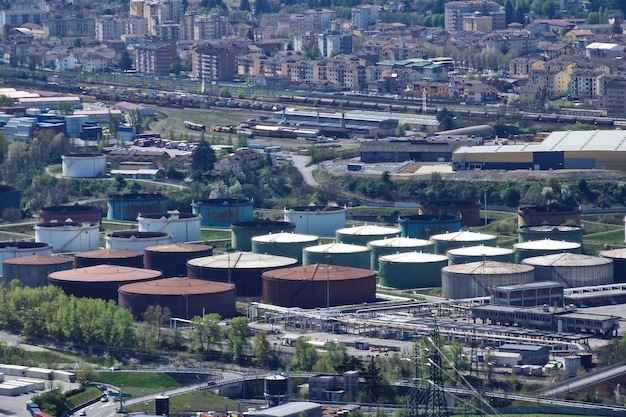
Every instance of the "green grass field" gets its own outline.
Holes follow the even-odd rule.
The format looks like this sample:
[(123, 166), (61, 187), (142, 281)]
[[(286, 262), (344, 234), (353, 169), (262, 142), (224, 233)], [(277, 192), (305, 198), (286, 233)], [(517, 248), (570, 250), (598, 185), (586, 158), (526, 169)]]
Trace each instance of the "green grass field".
[[(194, 391), (170, 397), (170, 411), (220, 411), (218, 412), (237, 410), (245, 411), (249, 407), (257, 407), (259, 406), (236, 401), (223, 397), (221, 397), (207, 390)], [(154, 400), (143, 403), (134, 405), (127, 408), (128, 412), (144, 412), (142, 411), (154, 412), (155, 408)]]
[(143, 372), (100, 372), (99, 377), (97, 382), (114, 385), (122, 390), (122, 392), (130, 394), (134, 397), (157, 393), (166, 390), (180, 387), (182, 385), (165, 373)]

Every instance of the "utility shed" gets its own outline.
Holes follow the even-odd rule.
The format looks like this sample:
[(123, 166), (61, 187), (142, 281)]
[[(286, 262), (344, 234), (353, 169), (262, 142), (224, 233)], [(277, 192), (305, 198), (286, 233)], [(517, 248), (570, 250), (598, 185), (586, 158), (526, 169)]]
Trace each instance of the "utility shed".
[(548, 363), (549, 359), (549, 347), (547, 346), (516, 344), (504, 344), (498, 348), (499, 352), (520, 353), (521, 357), (520, 365), (540, 365), (542, 366)]
[(322, 417), (322, 406), (323, 405), (311, 402), (291, 402), (289, 403), (269, 408), (255, 412), (248, 413), (249, 416), (254, 417), (300, 417), (301, 413), (305, 413), (307, 417)]

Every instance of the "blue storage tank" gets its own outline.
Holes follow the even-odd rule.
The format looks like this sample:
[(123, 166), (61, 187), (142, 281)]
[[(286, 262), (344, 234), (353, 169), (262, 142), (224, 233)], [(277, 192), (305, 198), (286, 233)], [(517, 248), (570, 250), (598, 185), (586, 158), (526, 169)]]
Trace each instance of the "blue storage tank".
[(0, 216), (5, 209), (20, 209), (21, 194), (21, 190), (15, 187), (6, 185), (0, 185)]
[(237, 222), (253, 221), (253, 201), (250, 197), (241, 196), (236, 198), (222, 198), (198, 200), (191, 201), (192, 210), (194, 214), (200, 214), (202, 218), (201, 226), (207, 226), (228, 227)]
[(462, 226), (462, 221), (461, 217), (450, 214), (418, 214), (398, 217), (398, 225), (401, 231), (401, 236), (418, 239), (428, 239), (433, 235), (456, 232), (460, 231)]
[(130, 193), (128, 194), (121, 194), (109, 195), (107, 203), (108, 212), (107, 217), (110, 220), (136, 220), (139, 213), (167, 213), (168, 197), (160, 193)]

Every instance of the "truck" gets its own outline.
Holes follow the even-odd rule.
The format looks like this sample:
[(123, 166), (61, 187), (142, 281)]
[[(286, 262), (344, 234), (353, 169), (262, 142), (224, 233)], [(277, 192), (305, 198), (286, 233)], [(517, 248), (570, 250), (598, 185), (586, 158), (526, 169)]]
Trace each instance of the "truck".
[(32, 417), (36, 417), (36, 414), (41, 412), (41, 411), (38, 404), (37, 403), (32, 401), (28, 401), (26, 404), (26, 409)]

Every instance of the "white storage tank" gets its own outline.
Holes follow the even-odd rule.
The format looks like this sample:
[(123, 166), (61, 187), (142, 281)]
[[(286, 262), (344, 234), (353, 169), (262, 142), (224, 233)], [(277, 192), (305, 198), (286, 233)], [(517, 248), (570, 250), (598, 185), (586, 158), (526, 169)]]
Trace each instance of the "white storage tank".
[(452, 249), (448, 250), (447, 254), (449, 261), (449, 265), (489, 260), (501, 262), (514, 262), (515, 258), (515, 253), (512, 249), (480, 245), (478, 246), (474, 246)]
[(253, 253), (274, 255), (279, 256), (284, 256), (296, 259), (302, 264), (303, 249), (307, 247), (319, 244), (319, 236), (293, 233), (271, 233), (265, 235), (252, 237), (251, 242)]
[(119, 231), (115, 232), (110, 232), (105, 235), (106, 249), (112, 249), (132, 251), (144, 252), (145, 248), (151, 246), (164, 245), (171, 244), (173, 239), (172, 235), (168, 233), (154, 232), (124, 231)]
[(311, 205), (305, 206), (288, 207), (284, 209), (284, 220), (295, 224), (295, 232), (298, 233), (325, 236), (334, 236), (336, 231), (346, 226), (346, 208), (337, 206), (322, 206)]
[(336, 242), (366, 246), (370, 241), (398, 237), (400, 236), (401, 231), (398, 227), (393, 227), (373, 225), (363, 225), (361, 226), (356, 226), (340, 229), (336, 231)]
[(522, 260), (521, 264), (532, 265), (535, 269), (535, 280), (540, 281), (552, 281), (563, 283), (566, 288), (571, 288), (589, 286), (607, 285), (614, 283), (612, 260), (607, 258), (571, 253), (561, 253), (549, 255), (529, 258)]
[(370, 265), (370, 255), (371, 251), (368, 247), (360, 245), (355, 245), (340, 243), (331, 243), (305, 247), (303, 250), (302, 265), (323, 264), (337, 265), (358, 268), (369, 269)]
[(177, 211), (168, 211), (167, 213), (161, 214), (140, 214), (137, 218), (140, 232), (159, 232), (171, 234), (173, 237), (172, 243), (197, 242), (201, 240), (201, 225), (202, 215), (191, 213), (181, 213)]
[(446, 266), (448, 262), (447, 257), (429, 253), (411, 252), (379, 256), (379, 285), (399, 289), (428, 288), (441, 286), (441, 274), (442, 268)]
[(524, 259), (528, 258), (548, 255), (568, 252), (569, 253), (581, 253), (581, 244), (576, 242), (560, 241), (548, 239), (544, 239), (542, 240), (530, 241), (514, 244), (513, 247), (516, 253), (516, 262), (519, 263)]
[(389, 255), (398, 253), (415, 252), (433, 253), (434, 249), (434, 244), (428, 240), (403, 237), (395, 237), (393, 238), (370, 241), (367, 245), (371, 250), (370, 266), (372, 270), (379, 270), (379, 257), (385, 255)]
[(104, 177), (106, 172), (106, 155), (99, 153), (85, 153), (83, 154), (67, 154), (62, 156), (62, 171), (64, 177), (75, 178), (93, 178)]
[(34, 226), (36, 242), (51, 243), (53, 252), (81, 252), (95, 250), (99, 248), (99, 237), (100, 227), (99, 223), (78, 223), (74, 222), (56, 223), (52, 223), (38, 224)]
[(442, 269), (442, 294), (443, 298), (458, 299), (481, 297), (487, 297), (491, 295), (491, 289), (499, 286), (516, 284), (529, 283), (534, 281), (534, 266), (491, 261), (481, 261), (447, 266)]
[(0, 242), (0, 275), (3, 275), (2, 263), (6, 259), (36, 255), (52, 255), (52, 246), (50, 243), (34, 242), (12, 241), (7, 241), (3, 242)]
[(430, 238), (435, 244), (435, 254), (446, 255), (448, 250), (457, 248), (482, 245), (487, 246), (497, 246), (497, 236), (482, 233), (478, 233), (465, 230), (457, 232), (434, 235)]

